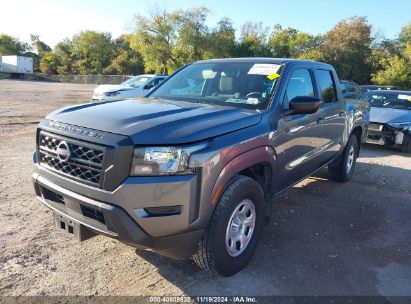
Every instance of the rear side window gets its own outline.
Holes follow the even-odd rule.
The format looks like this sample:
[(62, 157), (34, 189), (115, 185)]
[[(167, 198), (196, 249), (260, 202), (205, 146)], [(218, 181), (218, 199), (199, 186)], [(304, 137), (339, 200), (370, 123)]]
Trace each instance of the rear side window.
[(299, 69), (294, 71), (293, 72), (288, 83), (284, 103), (284, 108), (288, 108), (289, 101), (293, 99), (294, 97), (299, 96), (314, 96), (314, 92), (312, 80), (310, 72), (306, 69)]
[(335, 87), (335, 84), (332, 76), (331, 71), (323, 70), (317, 70), (317, 80), (320, 90), (320, 94), (321, 98), (325, 103), (336, 102), (337, 100), (337, 95)]

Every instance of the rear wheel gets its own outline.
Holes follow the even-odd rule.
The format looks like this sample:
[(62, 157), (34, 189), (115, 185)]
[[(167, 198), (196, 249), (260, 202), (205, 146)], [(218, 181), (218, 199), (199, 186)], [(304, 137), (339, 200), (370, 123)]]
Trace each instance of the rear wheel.
[(232, 182), (227, 188), (221, 197), (215, 210), (204, 238), (200, 243), (198, 250), (193, 257), (196, 264), (206, 271), (215, 272), (223, 276), (231, 276), (244, 268), (250, 260), (255, 250), (264, 225), (265, 216), (264, 207), (265, 209), (263, 192), (259, 184), (254, 180), (245, 176), (236, 176)]
[(349, 139), (341, 157), (341, 158), (337, 164), (331, 165), (328, 166), (328, 170), (330, 179), (341, 182), (345, 182), (351, 179), (355, 169), (356, 161), (358, 156), (359, 146), (358, 140), (356, 136), (352, 134)]

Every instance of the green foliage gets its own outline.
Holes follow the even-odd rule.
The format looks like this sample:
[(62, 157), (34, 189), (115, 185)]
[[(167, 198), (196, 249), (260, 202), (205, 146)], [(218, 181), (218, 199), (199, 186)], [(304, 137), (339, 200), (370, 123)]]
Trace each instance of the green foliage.
[(56, 56), (58, 59), (59, 65), (57, 69), (57, 73), (60, 74), (68, 74), (72, 73), (72, 68), (73, 62), (71, 48), (72, 50), (72, 41), (67, 38), (57, 44), (54, 49), (53, 52)]
[(289, 58), (297, 58), (301, 56), (303, 57), (313, 55), (313, 51), (318, 49), (320, 45), (320, 36), (314, 36), (307, 33), (301, 32), (293, 28), (287, 27), (289, 28), (283, 29), (280, 24), (276, 24), (273, 29), (269, 42), (270, 47), (274, 56), (276, 57)]
[(123, 35), (113, 41), (114, 58), (110, 64), (103, 71), (104, 74), (136, 75), (140, 74), (144, 72), (144, 64), (141, 55), (137, 52), (131, 49), (130, 44), (133, 35)]
[(325, 62), (325, 58), (323, 53), (318, 49), (311, 49), (313, 50), (308, 50), (302, 53), (296, 58), (303, 60), (309, 60), (314, 61)]
[(77, 74), (100, 74), (103, 72), (104, 68), (108, 66), (113, 56), (112, 42), (110, 33), (106, 33), (91, 31), (84, 31), (74, 36), (72, 42), (71, 55), (74, 60), (74, 63), (72, 67), (73, 72)]
[(400, 58), (399, 56), (395, 56), (387, 59), (384, 59), (382, 63), (383, 69), (379, 71), (372, 75), (372, 79), (376, 84), (387, 85), (393, 85), (398, 88), (407, 89), (411, 89), (411, 62), (405, 58)]
[(353, 17), (340, 22), (324, 36), (324, 40), (321, 49), (325, 56), (326, 61), (334, 65), (341, 79), (345, 79), (354, 80), (360, 83), (366, 83), (369, 81), (371, 69), (368, 59), (371, 54), (371, 44), (372, 40), (371, 35), (371, 27), (368, 23), (366, 17)]
[(40, 39), (39, 35), (31, 35), (31, 45), (7, 35), (0, 34), (0, 55), (30, 55), (34, 61), (34, 69), (49, 74), (121, 74), (136, 75), (144, 72), (171, 73), (182, 66), (193, 61), (212, 58), (243, 57), (283, 57), (326, 62), (334, 65), (341, 79), (347, 79), (362, 83), (369, 83), (370, 79), (379, 84), (389, 84), (408, 89), (411, 82), (410, 70), (411, 62), (411, 22), (404, 26), (396, 39), (386, 39), (375, 34), (371, 36), (372, 28), (365, 17), (353, 17), (340, 22), (324, 35), (312, 35), (290, 27), (284, 28), (278, 24), (274, 25), (271, 32), (260, 22), (245, 22), (240, 29), (237, 40), (236, 31), (230, 19), (224, 17), (214, 26), (210, 26), (208, 20), (210, 12), (206, 7), (196, 7), (189, 9), (168, 12), (157, 8), (145, 15), (136, 15), (133, 20), (133, 32), (112, 40), (111, 34), (93, 31), (84, 31), (61, 41), (52, 49)]
[(263, 27), (261, 22), (257, 23), (253, 22), (247, 22), (242, 25), (240, 39), (236, 46), (234, 57), (268, 57), (272, 56), (272, 54), (267, 43), (268, 28)]
[(3, 55), (22, 55), (32, 50), (29, 44), (25, 43), (14, 37), (4, 34), (0, 34), (0, 54)]
[(131, 42), (130, 47), (135, 51), (140, 53), (144, 59), (145, 71), (147, 72), (166, 73), (177, 68), (182, 64), (178, 59), (176, 52), (178, 20), (180, 16), (163, 11), (157, 10), (151, 12), (149, 17), (138, 15), (134, 16), (135, 30), (135, 34)]
[(30, 37), (31, 41), (31, 45), (40, 57), (44, 52), (50, 52), (52, 51), (51, 47), (42, 41), (40, 39), (39, 35), (37, 35), (31, 34)]
[(55, 52), (46, 51), (41, 53), (43, 54), (42, 55), (39, 62), (39, 68), (40, 72), (51, 75), (52, 74), (56, 74), (58, 71), (59, 67), (61, 64), (58, 57)]
[(400, 43), (405, 44), (411, 43), (411, 22), (409, 23), (401, 29), (401, 31), (399, 35), (399, 39)]
[(209, 30), (206, 24), (206, 20), (209, 13), (209, 9), (202, 7), (198, 8), (193, 8), (185, 11), (181, 10), (174, 13), (176, 17), (177, 27), (177, 33), (178, 37), (176, 47), (176, 52), (184, 62), (190, 62), (202, 59), (206, 50), (209, 36)]
[[(33, 69), (35, 72), (39, 72), (40, 70), (39, 66), (40, 64), (41, 59), (44, 53), (49, 52), (51, 52), (51, 48), (48, 45), (41, 41), (39, 35), (37, 35), (31, 34), (33, 35), (30, 35), (31, 42), (31, 46), (35, 51), (37, 53), (31, 53), (31, 56), (33, 60)], [(27, 55), (27, 54), (28, 53), (24, 54)]]
[(204, 59), (215, 58), (227, 58), (233, 56), (235, 49), (236, 45), (235, 36), (235, 30), (232, 23), (230, 19), (224, 18), (218, 22), (216, 28), (212, 29), (207, 40), (208, 42), (206, 49), (204, 53)]

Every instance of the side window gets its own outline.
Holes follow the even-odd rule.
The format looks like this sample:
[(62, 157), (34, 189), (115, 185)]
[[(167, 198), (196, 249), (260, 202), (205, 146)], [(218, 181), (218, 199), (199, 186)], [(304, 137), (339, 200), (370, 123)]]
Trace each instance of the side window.
[(351, 83), (349, 85), (348, 92), (352, 92), (350, 93), (355, 92), (357, 91), (357, 90), (355, 85)]
[(319, 85), (321, 99), (326, 103), (335, 102), (337, 101), (337, 95), (331, 71), (325, 70), (317, 70), (316, 72), (318, 85)]
[(314, 96), (314, 91), (313, 84), (310, 72), (306, 69), (298, 69), (293, 72), (288, 82), (284, 102), (284, 108), (288, 109), (288, 105), (290, 100), (297, 96)]

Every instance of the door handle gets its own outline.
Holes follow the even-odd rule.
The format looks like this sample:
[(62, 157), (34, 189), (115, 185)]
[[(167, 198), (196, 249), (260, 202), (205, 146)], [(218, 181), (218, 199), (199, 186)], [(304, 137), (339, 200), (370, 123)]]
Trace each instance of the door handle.
[(320, 117), (318, 118), (317, 119), (317, 123), (320, 123), (323, 119), (324, 121), (324, 117)]
[(338, 115), (340, 117), (341, 117), (346, 113), (344, 112), (339, 112)]

